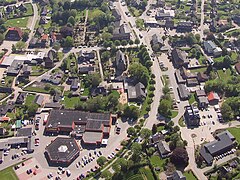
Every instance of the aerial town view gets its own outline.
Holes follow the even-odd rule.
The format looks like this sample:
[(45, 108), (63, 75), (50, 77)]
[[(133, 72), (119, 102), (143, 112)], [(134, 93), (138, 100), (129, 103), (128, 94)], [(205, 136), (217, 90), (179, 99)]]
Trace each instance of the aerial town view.
[(0, 0), (0, 180), (92, 180), (96, 179), (117, 180), (223, 180), (240, 179), (240, 0)]

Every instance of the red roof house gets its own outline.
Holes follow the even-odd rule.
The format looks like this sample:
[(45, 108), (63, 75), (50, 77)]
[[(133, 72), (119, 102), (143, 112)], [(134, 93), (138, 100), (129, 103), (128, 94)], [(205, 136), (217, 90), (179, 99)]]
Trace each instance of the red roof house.
[(22, 37), (23, 33), (21, 29), (18, 27), (10, 27), (9, 29), (8, 27), (8, 31), (6, 35), (5, 34), (5, 38), (6, 40), (15, 41), (19, 41)]
[(211, 91), (208, 95), (208, 98), (209, 104), (214, 105), (218, 104), (218, 103), (220, 99), (220, 98), (216, 92)]

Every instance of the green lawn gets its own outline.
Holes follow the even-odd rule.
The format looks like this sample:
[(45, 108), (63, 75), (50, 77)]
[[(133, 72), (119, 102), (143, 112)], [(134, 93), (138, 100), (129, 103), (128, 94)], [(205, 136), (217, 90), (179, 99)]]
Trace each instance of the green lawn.
[(154, 177), (149, 167), (147, 166), (143, 167), (142, 167), (138, 169), (134, 169), (132, 170), (127, 172), (127, 174), (126, 174), (124, 179), (131, 180), (154, 180)]
[(240, 128), (227, 128), (227, 129), (236, 139), (239, 144), (240, 142)]
[(205, 67), (201, 68), (192, 69), (191, 72), (205, 72), (207, 68)]
[(47, 71), (49, 69), (42, 68), (39, 66), (32, 66), (32, 69), (31, 76), (37, 76), (41, 75)]
[(192, 103), (196, 102), (196, 100), (194, 94), (195, 93), (191, 93), (191, 96), (189, 100), (189, 104), (194, 104)]
[(165, 163), (165, 159), (161, 159), (159, 156), (155, 155), (153, 155), (152, 157), (151, 155), (150, 161), (153, 166), (153, 167), (157, 167), (161, 168), (161, 171), (163, 171), (163, 168)]
[(141, 31), (142, 30), (145, 29), (144, 22), (144, 20), (143, 19), (139, 19), (139, 17), (136, 21), (136, 25), (138, 29), (139, 27)]
[(50, 94), (51, 89), (58, 90), (61, 92), (63, 91), (63, 86), (57, 86), (49, 84), (50, 86), (50, 90), (45, 90), (44, 87), (40, 88), (41, 87), (37, 87), (29, 86), (24, 89), (24, 90), (29, 91), (43, 93)]
[(8, 27), (22, 27), (26, 28), (27, 26), (27, 22), (28, 24), (29, 17), (24, 17), (20, 18), (17, 18), (8, 20), (5, 22), (5, 26)]
[(193, 171), (186, 171), (188, 172), (184, 172), (183, 175), (187, 177), (185, 178), (188, 180), (197, 180), (197, 179), (192, 172)]
[(181, 127), (186, 127), (186, 125), (183, 117), (182, 116), (179, 120), (179, 122), (178, 122)]
[(35, 95), (31, 94), (28, 94), (27, 98), (26, 99), (25, 104), (28, 105), (33, 103), (35, 98)]
[(68, 96), (64, 96), (64, 102), (63, 100), (64, 106), (66, 109), (74, 109), (75, 105), (79, 102), (80, 102), (80, 98), (78, 97), (73, 97), (69, 98)]
[(175, 118), (178, 114), (178, 111), (174, 110), (172, 110), (171, 113), (172, 113), (171, 118)]
[(3, 180), (18, 180), (18, 178), (13, 169), (11, 168), (13, 167), (9, 167), (1, 171), (0, 172), (0, 179)]
[(143, 167), (138, 170), (141, 172), (143, 179), (152, 180), (154, 180), (154, 177), (149, 167), (147, 166)]
[(33, 14), (33, 8), (31, 4), (32, 3), (26, 3), (25, 6), (27, 8), (27, 12), (23, 15), (28, 16), (34, 15)]

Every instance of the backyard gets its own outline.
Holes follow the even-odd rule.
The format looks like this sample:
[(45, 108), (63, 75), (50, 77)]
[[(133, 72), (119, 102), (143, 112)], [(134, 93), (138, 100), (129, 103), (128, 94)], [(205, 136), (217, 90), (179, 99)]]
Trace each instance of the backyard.
[(226, 129), (235, 137), (238, 143), (240, 143), (240, 128), (235, 128), (234, 127)]
[(155, 155), (153, 155), (152, 157), (151, 155), (150, 161), (153, 167), (158, 167), (162, 170), (160, 171), (163, 171), (163, 168), (166, 160), (165, 159), (161, 159), (159, 156)]

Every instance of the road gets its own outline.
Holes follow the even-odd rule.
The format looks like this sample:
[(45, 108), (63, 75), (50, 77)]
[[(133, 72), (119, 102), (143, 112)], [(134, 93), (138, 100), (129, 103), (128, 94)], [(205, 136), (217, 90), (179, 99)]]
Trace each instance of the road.
[(31, 2), (33, 9), (33, 17), (31, 19), (31, 24), (29, 28), (30, 30), (29, 37), (26, 43), (27, 43), (27, 46), (34, 35), (34, 29), (37, 22), (38, 22), (39, 16), (37, 4), (32, 2), (32, 0), (29, 2)]
[(205, 0), (201, 0), (201, 15), (200, 30), (200, 35), (201, 41), (203, 39), (204, 35), (203, 30), (204, 32), (204, 6)]
[(100, 54), (99, 50), (96, 51), (96, 52), (99, 63), (100, 76), (101, 76), (102, 81), (104, 81), (104, 75), (102, 66)]

